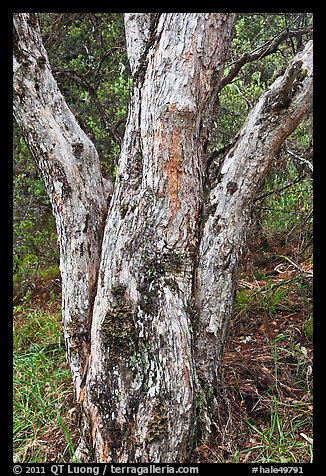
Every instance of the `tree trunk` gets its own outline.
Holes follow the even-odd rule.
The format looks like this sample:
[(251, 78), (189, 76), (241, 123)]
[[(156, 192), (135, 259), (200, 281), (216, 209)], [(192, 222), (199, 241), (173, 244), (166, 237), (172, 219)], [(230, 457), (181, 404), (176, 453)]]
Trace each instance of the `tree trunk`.
[(36, 14), (14, 14), (14, 59), (13, 63), (14, 75), (13, 87), (14, 91), (14, 115), (44, 180), (56, 221), (60, 254), (60, 266), (62, 281), (63, 311), (63, 328), (68, 357), (78, 400), (80, 396), (81, 384), (85, 374), (90, 349), (89, 337), (98, 272), (104, 223), (107, 212), (107, 196), (105, 184), (101, 174), (98, 156), (93, 144), (82, 130), (67, 105), (52, 75), (46, 52), (42, 43)]
[(92, 357), (87, 382), (88, 405), (92, 416), (92, 430), (97, 432), (96, 454), (98, 459), (121, 461), (185, 461), (191, 447), (195, 417), (195, 377), (192, 347), (192, 322), (189, 307), (192, 298), (194, 267), (198, 245), (198, 225), (206, 157), (205, 150), (216, 100), (215, 96), (234, 21), (233, 17), (225, 14), (165, 14), (155, 16), (128, 14), (126, 18), (127, 47), (133, 78), (133, 91), (114, 193), (105, 230), (99, 280), (92, 326)]
[(237, 272), (254, 194), (269, 165), (282, 143), (312, 105), (312, 45), (295, 58), (287, 70), (262, 97), (250, 114), (234, 145), (225, 157), (217, 178), (207, 174), (207, 148), (212, 121), (216, 116), (217, 93), (236, 15), (221, 13), (192, 14), (125, 14), (127, 50), (133, 77), (133, 90), (114, 192), (109, 206), (95, 148), (79, 127), (56, 85), (42, 44), (35, 14), (15, 14), (14, 79), (14, 106), (16, 119), (43, 175), (52, 203), (58, 229), (63, 290), (63, 328), (78, 401), (83, 408), (83, 435), (96, 462), (187, 462), (199, 421), (202, 433), (209, 432), (218, 387), (218, 369), (235, 293)]

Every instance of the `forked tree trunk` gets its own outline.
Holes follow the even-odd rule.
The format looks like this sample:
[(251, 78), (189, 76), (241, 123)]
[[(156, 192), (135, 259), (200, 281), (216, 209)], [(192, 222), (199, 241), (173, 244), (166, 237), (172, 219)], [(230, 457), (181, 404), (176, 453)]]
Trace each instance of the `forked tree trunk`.
[(128, 56), (133, 77), (133, 91), (115, 186), (109, 208), (95, 148), (79, 127), (64, 101), (51, 74), (47, 56), (42, 44), (35, 14), (15, 14), (14, 106), (16, 119), (43, 175), (53, 206), (59, 237), (63, 286), (63, 328), (78, 401), (83, 409), (83, 433), (93, 460), (103, 462), (187, 462), (199, 424), (203, 434), (209, 431), (218, 389), (218, 370), (227, 327), (231, 315), (236, 286), (236, 279), (253, 197), (271, 161), (286, 138), (310, 109), (312, 101), (312, 43), (295, 58), (287, 70), (262, 97), (248, 118), (233, 147), (225, 157), (219, 174), (208, 190), (207, 149), (212, 121), (216, 114), (216, 95), (235, 20), (235, 14), (125, 14)]

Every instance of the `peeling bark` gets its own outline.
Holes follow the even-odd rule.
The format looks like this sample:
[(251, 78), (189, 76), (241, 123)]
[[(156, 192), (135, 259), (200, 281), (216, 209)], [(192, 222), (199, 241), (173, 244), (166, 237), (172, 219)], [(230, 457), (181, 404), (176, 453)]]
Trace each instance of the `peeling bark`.
[(77, 398), (83, 410), (82, 428), (90, 459), (100, 462), (187, 462), (199, 420), (203, 436), (209, 431), (218, 389), (219, 364), (234, 300), (237, 273), (254, 195), (272, 160), (287, 137), (312, 107), (312, 42), (308, 43), (304, 51), (295, 57), (286, 71), (259, 100), (224, 159), (217, 177), (210, 176), (212, 187), (207, 191), (207, 148), (212, 121), (216, 116), (217, 93), (236, 15), (221, 13), (125, 14), (127, 50), (133, 77), (133, 91), (115, 186), (111, 200), (112, 186), (102, 178), (95, 147), (80, 128), (57, 87), (41, 40), (36, 14), (14, 15), (14, 114), (44, 179), (57, 223), (63, 290), (63, 327)]

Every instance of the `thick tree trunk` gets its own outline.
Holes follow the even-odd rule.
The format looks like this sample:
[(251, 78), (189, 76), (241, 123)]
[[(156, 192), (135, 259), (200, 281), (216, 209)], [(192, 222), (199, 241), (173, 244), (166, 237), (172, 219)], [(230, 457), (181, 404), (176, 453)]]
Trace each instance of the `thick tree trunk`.
[(83, 409), (83, 430), (94, 460), (104, 462), (186, 462), (191, 449), (199, 418), (203, 432), (209, 432), (217, 392), (219, 363), (235, 294), (237, 272), (254, 194), (269, 165), (282, 143), (312, 105), (312, 44), (293, 60), (283, 77), (279, 78), (263, 96), (250, 114), (233, 147), (225, 157), (218, 177), (210, 176), (212, 187), (208, 189), (206, 164), (209, 135), (217, 101), (216, 96), (235, 18), (234, 14), (163, 14), (125, 14), (127, 47), (133, 79), (133, 90), (114, 192), (108, 210), (105, 189), (95, 148), (79, 127), (64, 101), (51, 74), (45, 50), (42, 45), (35, 14), (19, 14), (15, 16), (14, 81), (14, 106), (16, 119), (43, 175), (52, 202), (59, 235), (63, 289), (63, 327), (78, 400)]
[(233, 15), (223, 14), (164, 14), (160, 15), (128, 14), (126, 18), (127, 45), (133, 77), (133, 92), (114, 194), (105, 230), (98, 288), (93, 317), (91, 359), (87, 383), (87, 393), (97, 460), (173, 462), (186, 460), (191, 447), (195, 418), (195, 370), (193, 358), (192, 316), (189, 307), (192, 299), (194, 268), (198, 246), (198, 223), (203, 191), (207, 142), (215, 105), (217, 88), (234, 21)]

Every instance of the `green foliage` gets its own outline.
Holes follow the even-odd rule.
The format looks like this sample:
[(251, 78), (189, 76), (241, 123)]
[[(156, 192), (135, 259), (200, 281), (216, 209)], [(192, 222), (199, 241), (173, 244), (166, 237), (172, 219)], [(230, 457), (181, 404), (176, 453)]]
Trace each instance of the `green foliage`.
[[(61, 337), (60, 312), (54, 315), (40, 310), (29, 310), (18, 306), (15, 310), (13, 369), (13, 381), (14, 395), (13, 404), (14, 460), (18, 462), (42, 462), (47, 460), (41, 443), (45, 433), (53, 431), (66, 416), (65, 398), (71, 391), (71, 381), (70, 372), (65, 361), (65, 351)], [(61, 458), (69, 457), (68, 447)], [(40, 441), (39, 446), (36, 441)]]
[[(312, 184), (309, 176), (301, 163), (283, 150), (275, 159), (263, 183), (258, 195), (269, 193), (263, 201), (258, 201), (253, 209), (256, 220), (256, 229), (261, 229), (266, 236), (279, 232), (287, 234), (289, 239), (297, 239), (299, 248), (303, 249), (312, 236)], [(296, 51), (302, 47), (309, 37), (306, 32), (301, 35), (286, 38), (278, 47), (274, 53), (245, 64), (235, 78), (220, 91), (220, 112), (212, 134), (212, 147), (219, 149), (233, 139), (243, 124), (249, 112), (270, 85), (284, 70)], [(237, 60), (245, 54), (263, 52), (266, 45), (284, 31), (299, 30), (312, 25), (312, 14), (272, 14), (243, 13), (238, 16), (235, 34), (230, 48), (229, 59), (225, 67), (225, 75), (231, 70)], [(312, 144), (312, 118), (310, 117), (303, 121), (288, 139), (285, 146), (300, 157), (310, 161)], [(288, 187), (289, 183), (295, 182), (300, 174), (303, 175), (301, 180)]]
[(20, 295), (27, 292), (32, 286), (37, 276), (46, 277), (46, 272), (41, 270), (49, 269), (48, 274), (59, 268), (52, 263), (58, 262), (57, 238), (54, 221), (52, 215), (44, 216), (43, 223), (40, 220), (34, 213), (29, 213), (20, 220), (16, 218), (14, 221), (14, 226), (13, 230), (14, 234), (13, 265), (13, 281), (18, 287), (14, 288), (15, 294)]
[(44, 269), (58, 262), (58, 256), (57, 237), (54, 220), (49, 199), (46, 193), (44, 185), (25, 143), (16, 128), (14, 128), (14, 159), (13, 198), (13, 269), (14, 295), (22, 295), (30, 290), (40, 269)]
[[(263, 225), (271, 232), (288, 232), (295, 227), (298, 227), (304, 223), (307, 228), (312, 226), (312, 216), (310, 213), (312, 210), (312, 184), (308, 181), (302, 181), (285, 190), (281, 193), (276, 193), (270, 196), (266, 200), (266, 211), (264, 214)], [(285, 183), (280, 176), (275, 176), (273, 182), (272, 189), (277, 190), (283, 187)]]
[[(96, 145), (99, 154), (103, 175), (114, 179), (120, 146), (110, 131), (114, 129), (115, 135), (123, 136), (131, 84), (130, 72), (125, 49), (124, 26), (122, 14), (106, 13), (41, 13), (39, 15), (44, 42), (55, 76), (69, 106), (84, 129)], [(44, 184), (32, 159), (25, 143), (18, 130), (14, 127), (14, 242), (13, 265), (14, 282), (17, 286), (16, 295), (29, 292), (40, 271), (57, 265), (58, 259), (57, 237), (49, 199), (46, 193)]]
[[(115, 179), (121, 142), (116, 137), (123, 137), (132, 82), (126, 53), (123, 18), (121, 13), (39, 13), (44, 43), (58, 84), (68, 104), (81, 126), (93, 141), (99, 154), (103, 175)], [(27, 310), (21, 306), (15, 309), (14, 346), (14, 427), (15, 461), (46, 461), (47, 457), (41, 447), (31, 449), (30, 442), (37, 441), (54, 422), (67, 438), (61, 457), (67, 460), (74, 452), (74, 445), (65, 416), (64, 398), (71, 389), (70, 375), (65, 363), (64, 348), (61, 335), (59, 312), (56, 316), (39, 310)], [(25, 306), (37, 279), (46, 280), (59, 279), (57, 239), (50, 203), (41, 177), (19, 132), (14, 128), (14, 246), (13, 261), (15, 294), (25, 294)], [(297, 242), (299, 251), (305, 249), (312, 235), (312, 183), (303, 166), (282, 151), (274, 162), (258, 194), (267, 196), (256, 202), (254, 213), (262, 235), (270, 237), (278, 233), (284, 234), (287, 241)], [(283, 71), (288, 62), (309, 36), (300, 36), (285, 39), (273, 54), (245, 65), (237, 76), (219, 93), (220, 113), (212, 134), (212, 148), (218, 148), (227, 144), (236, 134), (260, 96)], [(281, 401), (278, 397), (277, 380), (269, 424), (262, 428), (248, 419), (248, 424), (258, 441), (251, 448), (235, 452), (233, 462), (243, 453), (254, 452), (256, 462), (292, 462), (311, 451), (311, 447), (296, 437), (305, 424), (305, 402), (295, 403)], [(241, 13), (238, 18), (236, 30), (225, 69), (225, 75), (245, 52), (261, 51), (265, 44), (287, 28), (295, 30), (312, 24), (312, 14), (277, 14)], [(293, 302), (293, 291), (310, 316), (311, 312), (307, 289), (297, 281), (295, 285), (278, 286), (264, 270), (255, 271), (255, 279), (266, 281), (259, 290), (238, 289), (235, 314), (237, 318), (254, 312), (258, 319), (263, 316), (274, 317), (279, 311), (290, 310), (297, 304)], [(102, 340), (105, 345), (120, 343), (130, 367), (138, 367), (147, 363), (141, 351), (136, 349), (133, 342), (134, 325), (131, 306), (116, 289), (116, 304), (106, 317), (102, 326)], [(178, 267), (182, 265), (170, 255), (169, 260), (162, 260), (159, 268), (150, 266), (144, 271), (143, 296), (142, 306), (156, 313), (155, 279), (162, 279), (169, 270), (168, 266)], [(312, 120), (309, 118), (302, 122), (287, 141), (286, 147), (299, 156), (309, 159), (312, 145)], [(148, 432), (149, 441), (166, 437), (165, 407), (159, 402), (154, 409)], [(294, 346), (286, 350), (296, 363), (293, 378), (295, 385), (306, 386), (307, 360), (300, 349)], [(276, 379), (278, 372), (278, 356), (285, 333), (277, 337), (273, 348)], [(296, 416), (286, 420), (283, 410), (286, 405), (300, 406)], [(199, 394), (196, 404), (199, 415), (207, 403), (207, 395)], [(312, 316), (303, 326), (306, 336), (312, 339)], [(113, 363), (119, 362), (119, 355), (113, 355)], [(121, 213), (125, 212), (125, 204), (121, 204)]]
[(113, 172), (120, 149), (120, 145), (113, 136), (111, 130), (122, 138), (131, 87), (131, 80), (129, 66), (126, 53), (123, 17), (121, 13), (84, 13), (66, 14), (45, 13), (40, 15), (44, 43), (47, 50), (52, 67), (56, 69), (56, 79), (70, 107), (81, 125), (96, 145), (100, 158), (104, 174), (113, 177)]
[[(235, 135), (245, 120), (248, 113), (253, 107), (259, 98), (276, 78), (283, 73), (286, 66), (300, 46), (307, 39), (306, 35), (289, 38), (282, 42), (273, 54), (245, 64), (233, 81), (221, 90), (220, 97), (220, 113), (213, 132), (213, 142), (212, 146), (217, 148), (229, 142)], [(312, 14), (274, 14), (240, 13), (236, 22), (235, 31), (229, 54), (229, 60), (226, 64), (224, 73), (225, 77), (237, 60), (247, 53), (263, 51), (265, 46), (287, 28), (297, 30), (312, 24)]]
[(40, 270), (38, 274), (41, 279), (46, 279), (44, 280), (60, 278), (60, 270), (59, 266), (55, 265), (53, 265), (45, 269)]
[[(123, 15), (119, 13), (41, 13), (39, 16), (44, 43), (58, 84), (75, 116), (97, 147), (103, 174), (115, 179), (120, 146), (114, 135), (123, 136), (132, 81), (126, 53)], [(25, 281), (27, 290), (38, 269), (43, 269), (57, 263), (58, 256), (54, 222), (51, 216), (51, 206), (41, 178), (36, 170), (23, 139), (14, 129), (14, 282)], [(221, 147), (233, 138), (243, 123), (250, 109), (291, 58), (295, 49), (300, 47), (300, 36), (286, 39), (273, 54), (245, 65), (233, 81), (220, 91), (220, 114), (212, 134), (212, 147)], [(240, 13), (236, 25), (236, 31), (231, 46), (229, 60), (225, 67), (225, 75), (232, 67), (234, 62), (246, 52), (259, 51), (273, 38), (286, 28), (293, 29), (309, 26), (312, 22), (311, 14), (274, 14)], [(268, 229), (281, 230), (282, 224), (287, 224), (288, 231), (308, 215), (311, 186), (305, 181), (273, 199), (272, 195), (263, 207), (274, 208), (261, 217)], [(311, 128), (306, 121), (296, 129), (291, 140), (291, 150), (304, 155), (311, 142)], [(287, 180), (279, 166), (270, 173), (263, 189), (282, 186)], [(306, 41), (306, 33), (302, 38)]]

